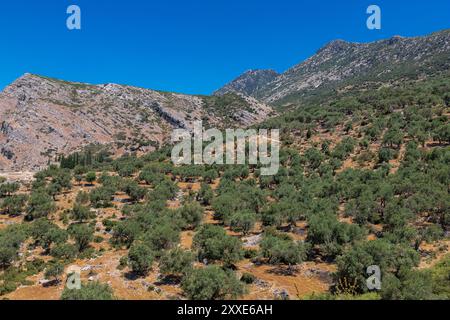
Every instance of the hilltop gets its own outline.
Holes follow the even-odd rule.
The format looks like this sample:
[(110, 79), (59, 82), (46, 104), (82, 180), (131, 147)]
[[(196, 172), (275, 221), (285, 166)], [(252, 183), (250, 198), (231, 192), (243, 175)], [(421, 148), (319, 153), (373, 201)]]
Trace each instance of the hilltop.
[(331, 96), (343, 90), (361, 90), (374, 89), (408, 80), (416, 80), (448, 72), (450, 65), (450, 30), (443, 30), (426, 36), (409, 38), (397, 36), (392, 38), (369, 43), (354, 43), (341, 40), (335, 40), (329, 43), (319, 50), (315, 55), (280, 74), (264, 71), (256, 71), (248, 72), (229, 83), (214, 94), (219, 95), (230, 92), (247, 94), (262, 101), (278, 106), (283, 105), (300, 106), (306, 101), (322, 96)]

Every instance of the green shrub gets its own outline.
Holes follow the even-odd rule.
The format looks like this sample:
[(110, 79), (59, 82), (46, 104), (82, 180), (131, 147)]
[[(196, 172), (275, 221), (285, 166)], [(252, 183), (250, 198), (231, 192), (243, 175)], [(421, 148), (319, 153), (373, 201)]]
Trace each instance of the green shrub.
[(86, 284), (82, 284), (81, 289), (70, 289), (65, 287), (63, 292), (61, 296), (61, 300), (113, 300), (115, 299), (113, 291), (109, 285), (98, 282), (90, 282)]
[(182, 281), (182, 289), (189, 299), (196, 300), (211, 300), (234, 299), (239, 297), (245, 292), (244, 287), (240, 281), (235, 276), (234, 272), (228, 270), (226, 271), (217, 266), (208, 266), (205, 268), (195, 269), (188, 274)]

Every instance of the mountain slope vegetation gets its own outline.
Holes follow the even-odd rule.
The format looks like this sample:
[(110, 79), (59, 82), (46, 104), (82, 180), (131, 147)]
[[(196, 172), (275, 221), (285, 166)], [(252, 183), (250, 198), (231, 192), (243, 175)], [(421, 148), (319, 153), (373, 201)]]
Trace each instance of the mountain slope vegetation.
[[(438, 53), (447, 50), (448, 32), (439, 32), (427, 38), (393, 39), (365, 45), (334, 42), (318, 53), (323, 59), (316, 65), (313, 58), (299, 67), (301, 75), (326, 71), (316, 79), (329, 79), (316, 87), (299, 90), (294, 84), (279, 85), (287, 89), (273, 100), (279, 115), (248, 124), (254, 128), (281, 128), (280, 170), (274, 176), (263, 176), (259, 165), (175, 165), (170, 161), (171, 145), (160, 144), (151, 152), (131, 152), (118, 156), (92, 147), (58, 157), (56, 162), (34, 175), (33, 181), (20, 183), (0, 178), (0, 296), (11, 299), (34, 298), (38, 295), (50, 299), (203, 299), (384, 299), (389, 300), (450, 299), (450, 237), (450, 123), (450, 77), (446, 58)], [(235, 121), (224, 109), (255, 114), (247, 103), (261, 105), (243, 93), (259, 96), (260, 81), (255, 81), (249, 91), (206, 97), (178, 97), (202, 102), (201, 110), (214, 114), (224, 124)], [(82, 289), (75, 293), (65, 288), (66, 274), (74, 266), (81, 267)], [(381, 290), (369, 290), (367, 268), (375, 265), (381, 270)], [(348, 67), (369, 53), (378, 57), (368, 66), (362, 65), (352, 74)], [(130, 101), (124, 94), (133, 89), (120, 87), (116, 99)], [(329, 81), (332, 69), (350, 76)], [(150, 94), (176, 99), (174, 94), (144, 92)]]

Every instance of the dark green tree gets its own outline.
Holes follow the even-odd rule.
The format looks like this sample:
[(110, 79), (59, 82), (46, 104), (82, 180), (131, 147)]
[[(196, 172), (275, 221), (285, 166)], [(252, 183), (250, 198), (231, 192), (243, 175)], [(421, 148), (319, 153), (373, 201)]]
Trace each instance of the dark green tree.
[(179, 277), (186, 274), (191, 271), (193, 266), (194, 256), (190, 251), (186, 251), (180, 248), (176, 248), (165, 252), (162, 256), (160, 260), (159, 267), (162, 274), (175, 276)]
[(66, 287), (65, 288), (61, 296), (61, 300), (83, 300), (81, 301), (90, 300), (115, 300), (114, 296), (113, 291), (109, 285), (98, 282), (89, 282), (89, 283), (81, 285), (81, 289), (70, 289)]
[(131, 246), (128, 255), (128, 264), (132, 271), (137, 274), (142, 275), (146, 275), (151, 268), (153, 263), (154, 258), (154, 254), (149, 246), (145, 244), (141, 243), (136, 243)]
[(195, 269), (188, 274), (182, 281), (182, 288), (189, 299), (198, 300), (212, 300), (235, 299), (241, 296), (245, 291), (243, 284), (237, 278), (233, 272), (228, 270), (226, 271), (217, 266), (209, 266), (199, 269)]
[(71, 225), (69, 229), (68, 230), (70, 234), (75, 241), (75, 243), (79, 252), (81, 252), (85, 250), (85, 249), (89, 247), (90, 243), (93, 239), (93, 230), (90, 226), (83, 224), (74, 224), (76, 225)]

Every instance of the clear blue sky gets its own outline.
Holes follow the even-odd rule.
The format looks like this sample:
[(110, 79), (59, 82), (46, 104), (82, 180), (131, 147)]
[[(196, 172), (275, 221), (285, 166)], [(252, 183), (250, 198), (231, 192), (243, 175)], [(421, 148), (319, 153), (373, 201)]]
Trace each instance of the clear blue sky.
[[(0, 90), (25, 72), (29, 72), (69, 80), (96, 83), (107, 83), (112, 82), (168, 91), (208, 94), (248, 69), (267, 68), (283, 71), (309, 57), (328, 41), (338, 38), (350, 41), (365, 42), (398, 35), (409, 36), (422, 35), (450, 27), (450, 0), (444, 0), (272, 0), (52, 0), (2, 1), (0, 9)], [(82, 11), (82, 31), (69, 31), (66, 27), (66, 8), (73, 3), (79, 5)], [(371, 4), (378, 4), (382, 10), (382, 30), (369, 31), (366, 27), (366, 8)]]

